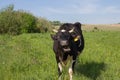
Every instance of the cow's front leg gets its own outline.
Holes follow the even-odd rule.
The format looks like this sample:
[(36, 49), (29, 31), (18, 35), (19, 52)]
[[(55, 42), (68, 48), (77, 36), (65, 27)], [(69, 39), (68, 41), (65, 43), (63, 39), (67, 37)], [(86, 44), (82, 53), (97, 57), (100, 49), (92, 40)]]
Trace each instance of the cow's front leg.
[(72, 80), (72, 75), (74, 71), (74, 65), (75, 67), (76, 60), (72, 60), (69, 68), (69, 72), (70, 80)]
[(60, 59), (58, 55), (56, 55), (56, 59), (58, 67), (58, 80), (61, 80), (62, 70), (62, 64)]
[(58, 66), (58, 70), (59, 76), (59, 80), (61, 80), (62, 70), (62, 65), (59, 61)]

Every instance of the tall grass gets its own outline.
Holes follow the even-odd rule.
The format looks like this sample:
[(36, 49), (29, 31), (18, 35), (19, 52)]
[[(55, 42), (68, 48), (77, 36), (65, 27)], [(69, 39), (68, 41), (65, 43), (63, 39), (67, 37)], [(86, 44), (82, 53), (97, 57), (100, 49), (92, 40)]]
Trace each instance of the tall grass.
[[(37, 34), (23, 34), (18, 36), (0, 35), (0, 80), (57, 80), (57, 64), (56, 64), (54, 52), (53, 53), (52, 46), (53, 42), (51, 38), (49, 33), (39, 34), (35, 33)], [(103, 32), (99, 32), (95, 31), (97, 32), (84, 32), (85, 42), (85, 48), (81, 55), (79, 56), (78, 61), (75, 67), (75, 72), (73, 76), (73, 79), (76, 80), (119, 80), (120, 78), (120, 53), (120, 44), (119, 46), (120, 39), (120, 35), (119, 37), (120, 32), (112, 32), (106, 31), (108, 32), (101, 31)], [(69, 80), (69, 79), (67, 72), (69, 71), (65, 70), (63, 77), (63, 80)]]

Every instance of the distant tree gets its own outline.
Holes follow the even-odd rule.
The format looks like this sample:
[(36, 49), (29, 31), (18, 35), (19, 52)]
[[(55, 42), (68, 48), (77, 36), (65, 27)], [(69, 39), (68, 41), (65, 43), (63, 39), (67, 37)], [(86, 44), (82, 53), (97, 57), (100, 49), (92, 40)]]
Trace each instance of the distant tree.
[(54, 26), (58, 26), (62, 24), (60, 21), (52, 21), (52, 23)]

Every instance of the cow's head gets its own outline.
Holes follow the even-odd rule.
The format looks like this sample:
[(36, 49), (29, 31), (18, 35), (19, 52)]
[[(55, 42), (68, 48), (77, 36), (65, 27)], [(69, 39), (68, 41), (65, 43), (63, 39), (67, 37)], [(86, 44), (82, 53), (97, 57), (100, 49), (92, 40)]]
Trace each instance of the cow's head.
[(54, 35), (51, 35), (51, 36), (53, 40), (58, 42), (58, 43), (64, 52), (69, 52), (71, 50), (70, 47), (70, 42), (71, 38), (70, 40), (71, 36), (68, 31), (67, 31), (64, 29), (60, 30)]
[(82, 33), (81, 28), (81, 24), (78, 22), (74, 24), (73, 25), (68, 32), (69, 32), (72, 37), (72, 38), (74, 41), (75, 42), (79, 41)]
[(57, 35), (52, 36), (52, 39), (58, 41), (60, 45), (61, 47), (62, 45), (63, 50), (66, 51), (70, 51), (70, 42), (73, 41), (76, 43), (81, 44), (80, 40), (81, 41), (82, 30), (81, 29), (81, 24), (78, 22), (74, 24), (69, 23), (63, 24), (58, 31), (56, 30), (52, 30), (57, 33), (55, 34)]

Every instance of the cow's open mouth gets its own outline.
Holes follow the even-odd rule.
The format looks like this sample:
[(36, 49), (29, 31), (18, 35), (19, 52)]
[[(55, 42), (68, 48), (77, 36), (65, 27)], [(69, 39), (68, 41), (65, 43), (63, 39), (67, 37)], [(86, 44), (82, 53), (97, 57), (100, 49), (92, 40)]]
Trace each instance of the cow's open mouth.
[(67, 52), (71, 50), (68, 46), (64, 46), (63, 49), (66, 53)]

